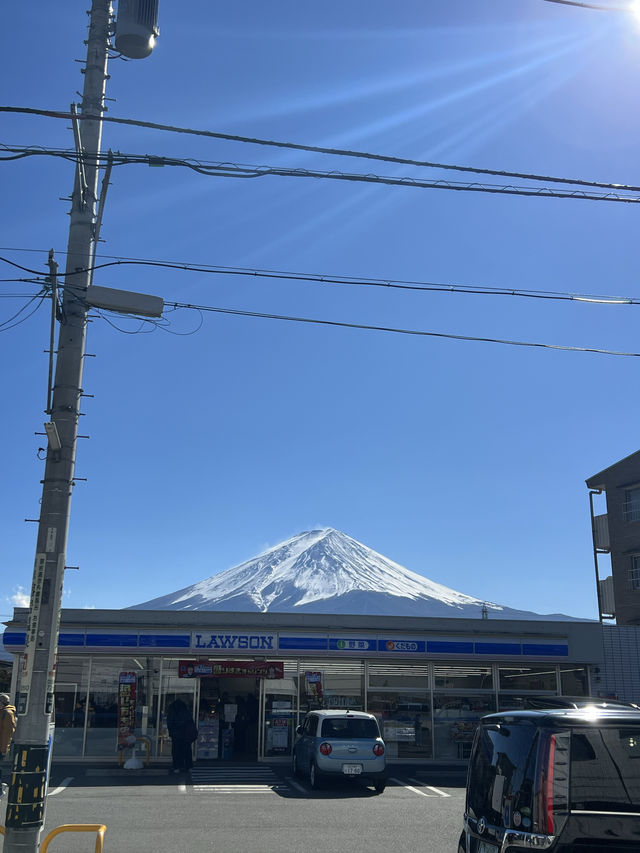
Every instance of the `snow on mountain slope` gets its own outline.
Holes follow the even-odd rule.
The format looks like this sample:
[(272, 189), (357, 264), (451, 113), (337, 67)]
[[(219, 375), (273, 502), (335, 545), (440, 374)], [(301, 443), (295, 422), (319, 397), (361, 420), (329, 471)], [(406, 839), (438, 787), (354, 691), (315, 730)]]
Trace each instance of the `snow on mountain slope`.
[(214, 610), (254, 612), (291, 612), (431, 616), (462, 616), (479, 618), (484, 604), (492, 618), (510, 618), (549, 619), (570, 618), (557, 614), (543, 616), (527, 611), (516, 610), (480, 600), (436, 583), (405, 568), (339, 531), (327, 528), (302, 533), (241, 564), (178, 591), (135, 605), (131, 609)]

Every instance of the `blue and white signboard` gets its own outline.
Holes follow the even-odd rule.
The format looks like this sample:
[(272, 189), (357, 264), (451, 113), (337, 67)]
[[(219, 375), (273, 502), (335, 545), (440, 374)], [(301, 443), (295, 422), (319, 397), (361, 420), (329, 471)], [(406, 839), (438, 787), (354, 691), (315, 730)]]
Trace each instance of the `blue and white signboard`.
[(217, 632), (207, 632), (200, 633), (192, 632), (191, 643), (192, 648), (200, 650), (204, 649), (213, 651), (228, 650), (247, 652), (248, 651), (276, 651), (276, 634)]
[(375, 637), (363, 638), (358, 638), (348, 637), (339, 638), (329, 637), (329, 650), (343, 652), (375, 652), (377, 648), (377, 641)]
[(378, 651), (381, 652), (399, 654), (425, 654), (426, 650), (426, 641), (412, 638), (398, 638), (396, 639), (378, 639)]

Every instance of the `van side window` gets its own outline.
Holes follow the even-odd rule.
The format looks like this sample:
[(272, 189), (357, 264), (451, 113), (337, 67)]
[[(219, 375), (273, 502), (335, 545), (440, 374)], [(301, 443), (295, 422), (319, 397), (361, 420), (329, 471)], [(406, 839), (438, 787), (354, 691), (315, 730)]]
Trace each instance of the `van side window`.
[(537, 730), (531, 725), (502, 725), (494, 727), (479, 727), (469, 775), (468, 807), (470, 815), (478, 819), (483, 816), (486, 822), (494, 826), (512, 826), (511, 817), (515, 811), (519, 812), (523, 828), (531, 827), (532, 817), (532, 804), (538, 736)]

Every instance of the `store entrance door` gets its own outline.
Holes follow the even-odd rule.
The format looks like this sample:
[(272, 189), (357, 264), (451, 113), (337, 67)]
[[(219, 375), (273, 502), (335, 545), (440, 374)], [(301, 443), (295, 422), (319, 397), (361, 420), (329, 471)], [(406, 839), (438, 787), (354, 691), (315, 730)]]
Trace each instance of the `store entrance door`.
[(260, 758), (270, 760), (275, 758), (290, 759), (295, 737), (295, 729), (298, 712), (298, 692), (295, 680), (291, 678), (282, 678), (274, 680), (263, 679), (261, 693), (260, 746)]
[(166, 717), (168, 707), (174, 700), (179, 699), (185, 702), (190, 711), (195, 715), (197, 705), (198, 681), (194, 680), (179, 679), (175, 672), (167, 672), (163, 675), (160, 687), (159, 700), (159, 718), (157, 752), (158, 756), (171, 756), (171, 740), (169, 736)]
[(235, 678), (210, 678), (200, 679), (200, 692), (198, 716), (199, 732), (197, 758), (204, 759), (215, 759), (242, 762), (253, 762), (257, 760), (258, 750), (258, 689), (255, 677)]

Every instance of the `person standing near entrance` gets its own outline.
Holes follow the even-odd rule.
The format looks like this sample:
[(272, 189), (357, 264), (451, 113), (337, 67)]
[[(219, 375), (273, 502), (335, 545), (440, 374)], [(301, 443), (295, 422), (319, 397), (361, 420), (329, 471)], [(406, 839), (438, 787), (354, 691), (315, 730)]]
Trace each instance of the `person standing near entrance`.
[(189, 708), (183, 700), (177, 699), (167, 707), (167, 727), (172, 743), (172, 773), (188, 772), (193, 765), (191, 744), (197, 739), (197, 728)]
[(16, 727), (16, 710), (15, 706), (11, 704), (9, 695), (4, 693), (0, 695), (0, 797), (4, 796), (6, 789), (6, 784), (1, 782), (2, 768), (1, 766), (8, 754)]

